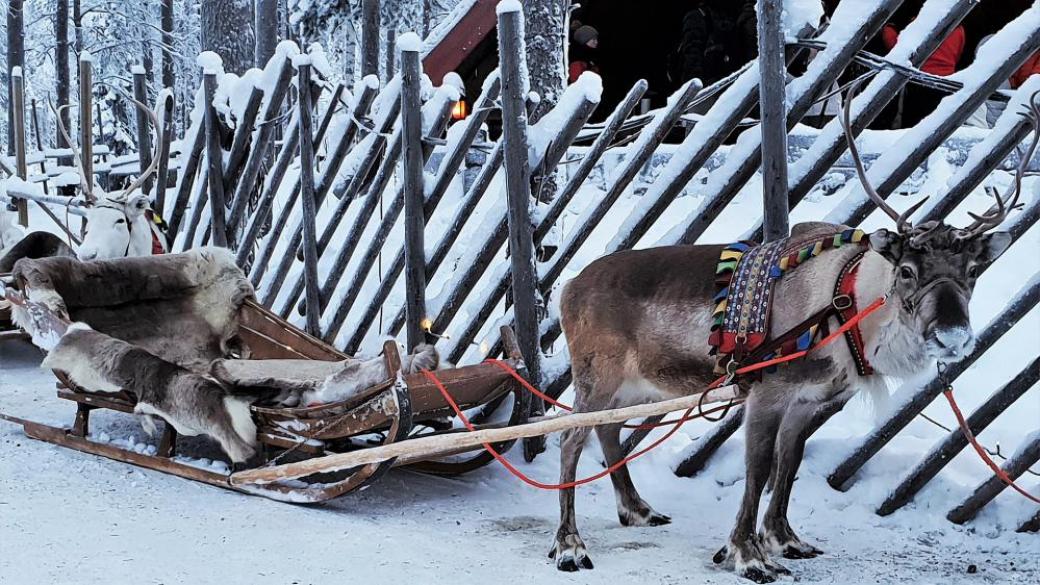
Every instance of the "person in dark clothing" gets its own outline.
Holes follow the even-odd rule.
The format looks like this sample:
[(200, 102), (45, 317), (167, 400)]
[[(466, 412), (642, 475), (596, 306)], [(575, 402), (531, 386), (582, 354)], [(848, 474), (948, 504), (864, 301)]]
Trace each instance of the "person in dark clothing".
[(699, 78), (706, 87), (732, 73), (757, 56), (757, 22), (754, 0), (701, 0), (698, 6), (686, 14), (683, 19), (680, 45), (676, 55), (676, 65), (673, 69), (673, 83), (682, 83), (693, 78)]
[(574, 30), (570, 49), (568, 79), (569, 84), (575, 82), (582, 73), (589, 71), (599, 74), (600, 70), (596, 62), (598, 58), (597, 52), (598, 46), (598, 31), (591, 26), (583, 25)]

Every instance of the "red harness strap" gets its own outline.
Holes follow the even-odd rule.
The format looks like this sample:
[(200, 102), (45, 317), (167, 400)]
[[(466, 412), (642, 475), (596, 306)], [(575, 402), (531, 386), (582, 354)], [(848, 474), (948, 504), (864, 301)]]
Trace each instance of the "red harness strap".
[[(855, 288), (859, 268), (866, 251), (858, 254), (843, 267), (836, 283), (833, 301), (839, 322), (843, 325), (857, 315)], [(865, 345), (860, 328), (857, 324), (845, 331), (845, 337), (858, 372), (862, 376), (872, 375), (874, 371), (867, 358), (865, 350)]]

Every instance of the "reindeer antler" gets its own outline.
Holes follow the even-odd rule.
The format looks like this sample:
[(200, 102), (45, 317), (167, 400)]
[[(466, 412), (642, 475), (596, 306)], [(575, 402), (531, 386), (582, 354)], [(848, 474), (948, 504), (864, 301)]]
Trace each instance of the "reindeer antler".
[(1031, 94), (1029, 101), (1028, 111), (1019, 113), (1029, 121), (1033, 131), (1033, 137), (1028, 148), (1024, 153), (1019, 150), (1020, 160), (1016, 170), (1014, 181), (1006, 197), (1002, 197), (996, 189), (987, 186), (986, 190), (996, 201), (995, 205), (982, 215), (972, 213), (968, 214), (975, 221), (965, 229), (965, 238), (975, 237), (1001, 224), (1011, 211), (1021, 206), (1019, 202), (1024, 174), (1040, 142), (1040, 132), (1037, 127), (1040, 122), (1040, 104), (1037, 99), (1040, 95), (1040, 91)]
[(854, 163), (859, 180), (869, 198), (883, 211), (896, 222), (898, 233), (908, 233), (913, 229), (908, 219), (927, 201), (926, 197), (902, 213), (898, 212), (886, 202), (884, 198), (876, 191), (869, 181), (851, 129), (850, 111), (852, 96), (867, 77), (860, 77), (849, 84), (849, 89), (844, 100), (841, 121), (849, 147), (849, 151)]

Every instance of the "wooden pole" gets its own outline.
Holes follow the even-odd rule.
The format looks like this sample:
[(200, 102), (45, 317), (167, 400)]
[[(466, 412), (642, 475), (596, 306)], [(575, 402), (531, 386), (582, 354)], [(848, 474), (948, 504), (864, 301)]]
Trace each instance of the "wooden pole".
[(402, 85), (401, 100), (404, 188), (404, 258), (406, 318), (406, 340), (408, 352), (428, 340), (422, 324), (426, 318), (425, 297), (426, 282), (425, 265), (424, 161), (422, 140), (421, 83), (422, 69), (419, 52), (421, 42), (416, 34), (410, 33), (401, 36), (398, 42), (400, 52)]
[[(1006, 483), (995, 474), (978, 486), (975, 491), (947, 514), (947, 520), (957, 524), (962, 524), (973, 518), (979, 510), (991, 501), (1008, 487)], [(1024, 446), (1020, 447), (1002, 467), (1003, 471), (1013, 480), (1019, 477), (1034, 464), (1040, 460), (1040, 435), (1033, 433)]]
[[(891, 514), (907, 503), (933, 478), (969, 444), (959, 428), (954, 430), (925, 457), (900, 483), (887, 497), (877, 510), (878, 514), (883, 516)], [(1033, 359), (1031, 363), (1014, 378), (994, 393), (966, 419), (967, 425), (976, 437), (1005, 410), (1040, 380), (1040, 357)]]
[(766, 242), (786, 238), (789, 233), (789, 214), (787, 190), (788, 177), (787, 168), (787, 121), (785, 100), (786, 70), (781, 16), (783, 0), (758, 0), (758, 48), (760, 71), (760, 83), (759, 88), (761, 120), (760, 124), (762, 161), (764, 236)]
[(178, 178), (176, 192), (168, 223), (171, 237), (175, 237), (180, 229), (200, 167), (205, 143), (205, 133), (204, 124), (199, 124), (188, 128), (182, 140), (181, 149), (181, 158), (184, 162), (178, 170)]
[[(23, 180), (27, 180), (28, 176), (26, 151), (24, 87), (24, 79), (21, 67), (14, 67), (11, 71), (12, 106), (13, 118), (13, 142), (16, 160), (16, 172), (18, 177)], [(16, 203), (19, 225), (28, 226), (28, 205), (24, 199), (18, 199)]]
[[(175, 100), (172, 91), (168, 94), (160, 92), (160, 96), (164, 96), (162, 125), (161, 129), (159, 159), (156, 176), (157, 180), (153, 208), (158, 217), (163, 217), (165, 210), (165, 202), (168, 183), (171, 144), (173, 135), (173, 123)], [(173, 237), (174, 233), (170, 232), (169, 237)]]
[[(146, 112), (142, 111), (140, 107), (135, 107), (137, 124), (137, 143), (141, 174), (152, 164), (153, 151), (149, 120)], [(132, 70), (134, 99), (138, 102), (147, 106), (149, 102), (147, 87), (147, 72), (143, 66), (134, 66)], [(153, 178), (149, 177), (141, 186), (143, 194), (148, 195), (152, 193)], [(155, 138), (161, 139), (161, 135)], [(156, 130), (161, 132), (161, 128)]]
[(626, 422), (630, 420), (696, 408), (699, 404), (706, 405), (740, 398), (741, 394), (737, 386), (726, 386), (711, 391), (702, 401), (701, 393), (669, 400), (616, 409), (549, 416), (535, 422), (510, 427), (481, 429), (471, 432), (450, 433), (417, 438), (375, 447), (309, 459), (304, 461), (239, 472), (231, 476), (231, 485), (260, 484), (299, 478), (321, 472), (332, 472), (400, 457), (449, 452), (470, 447), (540, 436), (575, 428)]
[(87, 191), (84, 195), (88, 201), (94, 201), (93, 187), (94, 182), (93, 147), (93, 109), (92, 86), (92, 67), (93, 63), (91, 54), (84, 50), (79, 57), (79, 138), (82, 170), (84, 174), (84, 181), (87, 187)]
[[(525, 64), (524, 34), (520, 4), (502, 4), (498, 8), (498, 27), (500, 66), (502, 81), (502, 100), (504, 159), (509, 245), (515, 327), (519, 346), (528, 370), (529, 380), (536, 386), (541, 386), (541, 353), (539, 341), (539, 315), (542, 303), (538, 293), (538, 282), (530, 211), (531, 201), (530, 169), (528, 160), (527, 115), (525, 104)], [(544, 447), (544, 441), (524, 439), (524, 458), (530, 462)]]
[(211, 215), (210, 224), (211, 241), (218, 247), (227, 247), (223, 161), (223, 153), (220, 140), (220, 123), (218, 115), (213, 103), (217, 87), (216, 73), (212, 71), (206, 71), (203, 76), (204, 80), (206, 148), (208, 167), (208, 196)]
[(362, 0), (362, 43), (361, 66), (361, 76), (374, 75), (379, 76), (380, 37), (380, 0)]
[[(36, 98), (31, 99), (32, 123), (37, 151), (42, 154), (44, 149), (43, 148), (42, 137), (40, 131)], [(46, 155), (40, 159), (40, 170), (45, 176), (47, 173), (46, 162)], [(45, 195), (50, 193), (49, 192), (47, 181), (42, 182), (43, 191)]]
[(299, 126), (301, 139), (299, 139), (301, 193), (302, 211), (305, 290), (310, 309), (306, 314), (306, 327), (309, 334), (317, 337), (320, 333), (319, 288), (317, 266), (318, 261), (316, 223), (317, 208), (314, 189), (312, 105), (311, 84), (311, 68), (310, 57), (298, 56), (296, 60), (298, 75), (298, 106)]

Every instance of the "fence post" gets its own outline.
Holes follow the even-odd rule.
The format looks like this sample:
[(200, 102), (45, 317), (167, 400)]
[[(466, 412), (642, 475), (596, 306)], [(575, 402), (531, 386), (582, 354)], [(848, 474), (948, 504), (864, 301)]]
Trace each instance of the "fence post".
[(401, 104), (404, 187), (404, 255), (405, 267), (406, 339), (409, 352), (427, 339), (422, 323), (425, 318), (425, 291), (426, 285), (424, 232), (425, 228), (422, 123), (421, 79), (422, 71), (419, 52), (421, 42), (415, 33), (407, 33), (398, 38), (397, 45), (400, 51), (400, 73), (402, 81)]
[(320, 333), (319, 319), (320, 315), (317, 264), (317, 245), (316, 221), (317, 207), (315, 199), (314, 182), (313, 153), (314, 149), (312, 124), (311, 65), (310, 56), (300, 55), (295, 58), (298, 74), (298, 107), (299, 133), (302, 138), (298, 140), (300, 157), (300, 170), (303, 234), (304, 268), (305, 291), (309, 309), (306, 313), (306, 327), (309, 334), (317, 337)]
[[(175, 99), (171, 89), (170, 93), (159, 92), (162, 100), (163, 116), (161, 122), (159, 160), (156, 178), (157, 178), (156, 189), (153, 206), (156, 214), (161, 218), (165, 210), (165, 203), (168, 181), (171, 143), (173, 135), (173, 119)], [(171, 239), (176, 236), (172, 231), (169, 235)]]
[[(136, 110), (138, 153), (140, 164), (140, 172), (144, 172), (152, 163), (152, 146), (151, 135), (149, 131), (149, 120), (147, 114), (139, 106)], [(147, 74), (143, 66), (135, 65), (132, 70), (134, 100), (147, 107), (148, 103), (147, 86)], [(149, 177), (142, 185), (142, 193), (148, 196), (152, 191), (153, 178)], [(157, 132), (162, 132), (157, 127)], [(158, 135), (157, 140), (162, 138)]]
[(79, 57), (79, 135), (82, 169), (87, 190), (84, 195), (88, 201), (94, 201), (93, 189), (94, 181), (93, 158), (93, 137), (92, 133), (93, 121), (92, 94), (92, 55), (86, 51), (82, 51)]
[(206, 141), (206, 148), (208, 167), (207, 179), (209, 195), (211, 238), (214, 245), (222, 247), (227, 247), (224, 183), (223, 178), (223, 153), (220, 141), (220, 123), (213, 102), (217, 86), (216, 72), (207, 69), (204, 73), (204, 106)]
[(762, 161), (764, 238), (767, 242), (787, 237), (789, 233), (789, 213), (787, 191), (787, 128), (785, 83), (786, 79), (786, 67), (784, 55), (784, 42), (781, 21), (781, 0), (758, 0), (758, 49), (760, 69), (760, 82), (759, 86), (761, 121), (760, 125)]
[[(516, 332), (530, 380), (536, 385), (540, 384), (540, 353), (538, 320), (539, 304), (530, 209), (531, 200), (525, 98), (524, 75), (526, 53), (523, 41), (521, 6), (518, 2), (503, 2), (498, 5), (498, 31), (501, 63), (504, 159), (508, 213), (509, 246)], [(524, 440), (524, 456), (529, 462), (544, 446), (544, 437), (540, 441)]]
[[(973, 518), (983, 506), (987, 504), (1008, 487), (1003, 480), (994, 474), (974, 490), (972, 494), (949, 512), (947, 516), (948, 520), (957, 524), (961, 524)], [(1025, 444), (1016, 451), (1002, 467), (1003, 471), (1014, 481), (1040, 459), (1040, 435), (1033, 433)]]
[[(12, 102), (13, 114), (13, 139), (16, 158), (16, 173), (20, 179), (27, 180), (28, 176), (26, 156), (24, 89), (24, 79), (21, 67), (13, 67), (11, 73)], [(28, 211), (27, 201), (23, 199), (16, 199), (16, 204), (19, 224), (28, 227)]]
[[(44, 150), (40, 129), (38, 116), (37, 103), (35, 97), (31, 100), (32, 124), (35, 137), (35, 144), (38, 152), (42, 154)], [(46, 156), (43, 156), (40, 161), (40, 170), (42, 174), (47, 175)], [(48, 181), (44, 181), (42, 185), (44, 194), (50, 194), (47, 185)]]

